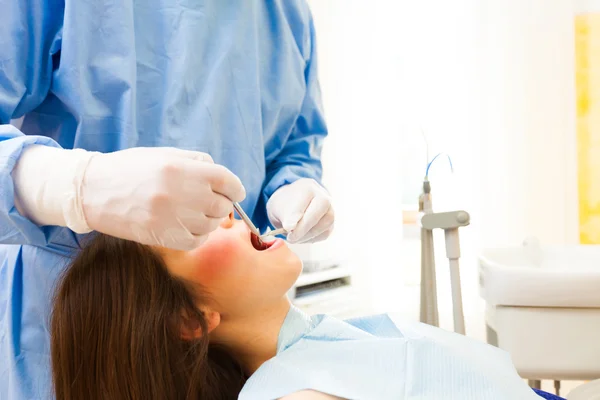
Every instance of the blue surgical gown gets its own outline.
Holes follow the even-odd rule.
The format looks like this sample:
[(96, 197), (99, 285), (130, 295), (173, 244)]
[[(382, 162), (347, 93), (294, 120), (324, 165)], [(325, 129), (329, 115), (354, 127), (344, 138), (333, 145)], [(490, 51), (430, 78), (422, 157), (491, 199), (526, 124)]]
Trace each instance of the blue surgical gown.
[(306, 389), (314, 390), (347, 399), (361, 400), (541, 400), (518, 375), (508, 354), (501, 350), (467, 337), (422, 324), (393, 319), (384, 314), (345, 321), (322, 315), (308, 316), (292, 306), (280, 330), (276, 356), (262, 365), (248, 380), (240, 395), (239, 400), (274, 399)]
[[(239, 176), (248, 193), (242, 207), (252, 213), (255, 223), (262, 228), (268, 225), (264, 204), (275, 190), (302, 177), (321, 179), (320, 151), (326, 133), (316, 67), (314, 25), (305, 0), (0, 0), (0, 400), (51, 398), (48, 323), (50, 300), (56, 278), (82, 238), (63, 228), (37, 226), (17, 212), (14, 205), (11, 173), (23, 149), (32, 144), (107, 152), (138, 146), (169, 146), (206, 152)], [(7, 123), (23, 116), (20, 131)]]

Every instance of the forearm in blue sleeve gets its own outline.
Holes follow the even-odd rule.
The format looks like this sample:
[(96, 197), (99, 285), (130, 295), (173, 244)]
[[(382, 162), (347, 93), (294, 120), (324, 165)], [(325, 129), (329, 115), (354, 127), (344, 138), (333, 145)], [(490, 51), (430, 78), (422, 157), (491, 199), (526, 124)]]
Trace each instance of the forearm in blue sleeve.
[(263, 190), (263, 200), (265, 204), (274, 192), (282, 186), (293, 182), (301, 178), (311, 178), (321, 183), (322, 173), (321, 153), (323, 142), (328, 133), (325, 121), (320, 86), (318, 81), (316, 47), (312, 17), (310, 21), (310, 57), (305, 68), (306, 86), (306, 93), (302, 108), (295, 125), (293, 131), (281, 152), (267, 167), (266, 183)]
[(49, 241), (49, 236), (53, 233), (49, 227), (43, 228), (24, 216), (18, 211), (15, 200), (15, 185), (12, 173), (23, 151), (31, 145), (41, 145), (55, 147), (60, 147), (52, 139), (39, 136), (25, 136), (12, 125), (0, 125), (0, 244), (32, 244), (46, 247)]

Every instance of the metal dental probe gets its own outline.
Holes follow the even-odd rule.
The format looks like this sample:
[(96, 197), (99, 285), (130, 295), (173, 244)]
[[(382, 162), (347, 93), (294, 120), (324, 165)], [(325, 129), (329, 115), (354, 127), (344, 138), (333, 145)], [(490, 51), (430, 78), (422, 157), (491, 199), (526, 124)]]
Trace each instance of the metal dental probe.
[(242, 219), (250, 229), (252, 233), (253, 233), (259, 237), (261, 236), (260, 232), (258, 230), (251, 220), (247, 215), (242, 208), (239, 203), (233, 201), (233, 205), (236, 211), (240, 216)]

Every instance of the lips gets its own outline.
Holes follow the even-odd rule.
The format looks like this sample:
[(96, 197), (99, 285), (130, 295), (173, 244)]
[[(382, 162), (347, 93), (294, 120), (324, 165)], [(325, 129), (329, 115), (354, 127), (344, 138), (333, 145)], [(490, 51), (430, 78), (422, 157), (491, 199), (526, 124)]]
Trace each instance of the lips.
[(263, 242), (256, 234), (252, 233), (250, 233), (251, 242), (254, 248), (259, 251), (263, 251), (268, 249), (275, 243), (273, 242)]

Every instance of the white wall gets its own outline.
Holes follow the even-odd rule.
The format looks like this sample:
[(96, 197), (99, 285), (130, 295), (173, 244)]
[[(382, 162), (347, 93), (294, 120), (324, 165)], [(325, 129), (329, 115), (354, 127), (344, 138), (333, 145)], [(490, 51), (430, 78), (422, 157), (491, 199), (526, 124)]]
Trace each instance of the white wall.
[(575, 8), (575, 12), (579, 13), (580, 12), (600, 12), (600, 0), (574, 0)]
[[(423, 126), (429, 139), (431, 153), (446, 151), (452, 154), (457, 176), (452, 181), (469, 193), (472, 189), (473, 173), (478, 173), (471, 156), (476, 153), (476, 122), (473, 118), (473, 110), (477, 105), (475, 74), (477, 69), (475, 48), (476, 38), (476, 1), (459, 2), (458, 6), (440, 0), (435, 2), (437, 12), (431, 12), (431, 2), (344, 0), (310, 0), (317, 29), (320, 63), (320, 75), (331, 134), (324, 153), (325, 181), (336, 199), (337, 221), (336, 233), (330, 245), (354, 261), (363, 272), (360, 281), (374, 290), (381, 290), (384, 285), (397, 285), (404, 283), (388, 279), (404, 268), (414, 270), (418, 265), (403, 265), (403, 255), (398, 249), (402, 240), (401, 215), (403, 180), (410, 175), (422, 181), (425, 171), (425, 147), (419, 130)], [(456, 199), (457, 191), (444, 182), (446, 165), (440, 164), (431, 169), (437, 208), (449, 208), (448, 199)], [(403, 162), (408, 152), (419, 153), (420, 163), (411, 165)], [(454, 203), (470, 210), (472, 196), (467, 195)]]
[[(336, 200), (336, 231), (332, 241), (338, 253), (353, 262), (359, 272), (357, 281), (368, 289), (374, 266), (398, 266), (401, 261), (399, 255), (386, 250), (391, 246), (397, 245), (401, 239), (401, 230), (396, 228), (401, 222), (401, 213), (393, 213), (393, 207), (401, 195), (400, 166), (400, 142), (398, 94), (402, 75), (398, 73), (400, 54), (393, 38), (400, 36), (389, 9), (396, 7), (390, 3), (389, 7), (382, 3), (351, 0), (309, 1), (314, 15), (318, 38), (321, 83), (323, 88), (326, 113), (331, 134), (324, 153), (325, 181)], [(381, 231), (379, 235), (372, 234)]]
[(482, 11), (482, 34), (486, 44), (483, 48), (482, 100), (484, 105), (483, 123), (482, 164), (481, 202), (482, 206), (481, 227), (485, 245), (510, 243), (528, 234), (536, 235), (545, 243), (577, 242), (577, 209), (574, 70), (574, 25), (572, 0), (506, 0), (500, 1), (487, 0)]
[(413, 179), (422, 180), (425, 167), (425, 148), (419, 131), (423, 127), (429, 140), (431, 156), (440, 151), (451, 153), (456, 172), (451, 176), (442, 160), (432, 168), (431, 176), (435, 210), (465, 209), (472, 214), (472, 226), (462, 231), (463, 257), (467, 262), (474, 263), (480, 247), (519, 243), (529, 234), (538, 235), (544, 242), (559, 243), (577, 241), (574, 122), (574, 52), (572, 0), (432, 0), (427, 2), (404, 0), (309, 0), (316, 23), (320, 61), (320, 74), (330, 132), (324, 155), (325, 181), (336, 199), (337, 227), (333, 240), (322, 247), (355, 261), (362, 273), (361, 280), (371, 291), (404, 283), (390, 278), (400, 271), (401, 278), (416, 272), (414, 263), (407, 264), (399, 246), (402, 240), (401, 217), (402, 195)]

